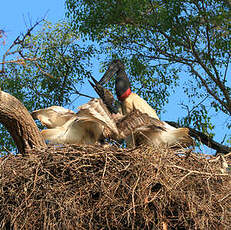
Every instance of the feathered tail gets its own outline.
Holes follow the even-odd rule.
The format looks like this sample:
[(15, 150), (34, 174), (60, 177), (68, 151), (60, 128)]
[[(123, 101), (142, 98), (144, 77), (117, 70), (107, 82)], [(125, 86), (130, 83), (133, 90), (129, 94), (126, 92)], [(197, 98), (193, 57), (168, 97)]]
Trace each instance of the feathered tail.
[(194, 144), (194, 142), (192, 138), (190, 137), (189, 133), (189, 129), (187, 128), (178, 128), (176, 129), (169, 129), (165, 132), (162, 132), (162, 136), (168, 145), (172, 145), (179, 144), (185, 147), (188, 147)]

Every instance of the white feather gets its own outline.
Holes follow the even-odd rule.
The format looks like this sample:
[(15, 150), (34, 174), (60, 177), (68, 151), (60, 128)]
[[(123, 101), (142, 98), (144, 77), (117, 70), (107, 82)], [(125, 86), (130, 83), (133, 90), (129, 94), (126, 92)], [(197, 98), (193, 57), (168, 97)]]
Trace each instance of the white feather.
[(74, 116), (76, 116), (76, 114), (72, 111), (68, 109), (66, 109), (60, 106), (52, 106), (47, 108), (34, 111), (31, 114), (34, 119), (36, 119), (40, 120), (41, 123), (48, 128), (53, 128), (60, 127), (63, 125), (70, 119)]

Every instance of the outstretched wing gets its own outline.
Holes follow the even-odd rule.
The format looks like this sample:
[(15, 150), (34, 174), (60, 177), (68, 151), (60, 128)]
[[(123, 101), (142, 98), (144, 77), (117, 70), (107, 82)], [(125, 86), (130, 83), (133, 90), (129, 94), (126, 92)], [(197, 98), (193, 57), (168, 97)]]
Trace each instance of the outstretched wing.
[(121, 140), (133, 134), (136, 144), (137, 145), (145, 143), (157, 145), (166, 144), (170, 146), (177, 144), (188, 147), (194, 144), (193, 139), (190, 137), (188, 128), (175, 128), (171, 126), (165, 122), (155, 118), (150, 117), (148, 114), (140, 112), (139, 110), (135, 110), (117, 122), (117, 127), (119, 131)]
[[(78, 109), (79, 109), (78, 113), (73, 115), (61, 126), (49, 128), (42, 131), (42, 134), (46, 140), (50, 141), (54, 143), (69, 144), (93, 144), (97, 142), (102, 135), (104, 130), (104, 127), (111, 132), (118, 134), (118, 132), (115, 121), (112, 118), (107, 108), (101, 99), (93, 99), (85, 104), (81, 105)], [(57, 120), (59, 114), (62, 118), (61, 113), (52, 114)], [(37, 112), (37, 116), (43, 114), (44, 117), (44, 110)], [(45, 113), (46, 117), (49, 110), (50, 113), (50, 110), (46, 109)], [(65, 113), (62, 115), (66, 115)], [(54, 110), (51, 111), (54, 112)]]
[(140, 112), (141, 111), (134, 109), (131, 113), (124, 117), (116, 123), (118, 129), (120, 134), (120, 138), (122, 139), (127, 137), (132, 134), (136, 134), (137, 133), (151, 130), (162, 131), (166, 132), (166, 127), (165, 122), (163, 122), (157, 119), (150, 117), (148, 114)]
[(99, 123), (104, 126), (108, 128), (114, 133), (117, 135), (118, 135), (118, 130), (116, 124), (107, 108), (101, 99), (95, 99), (97, 98), (90, 100), (89, 102), (79, 107), (79, 112), (77, 113), (79, 121), (81, 122), (93, 121)]
[(41, 123), (48, 128), (54, 128), (62, 126), (69, 120), (74, 116), (75, 118), (76, 114), (74, 112), (68, 109), (66, 109), (60, 106), (53, 106), (46, 108), (33, 111), (31, 114), (34, 119), (36, 119), (40, 120)]
[(50, 141), (51, 143), (62, 144), (84, 144), (88, 141), (86, 137), (86, 130), (84, 126), (79, 123), (78, 118), (72, 117), (71, 119), (66, 122), (63, 126), (47, 129), (41, 131), (42, 136), (43, 134), (44, 139)]

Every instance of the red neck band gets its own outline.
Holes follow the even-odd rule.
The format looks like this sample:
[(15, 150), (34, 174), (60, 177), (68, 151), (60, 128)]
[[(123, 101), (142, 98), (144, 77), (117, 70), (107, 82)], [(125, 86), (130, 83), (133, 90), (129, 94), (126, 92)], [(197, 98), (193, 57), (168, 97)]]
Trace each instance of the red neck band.
[(131, 89), (129, 87), (122, 95), (117, 98), (121, 101), (122, 101), (126, 99), (131, 93)]

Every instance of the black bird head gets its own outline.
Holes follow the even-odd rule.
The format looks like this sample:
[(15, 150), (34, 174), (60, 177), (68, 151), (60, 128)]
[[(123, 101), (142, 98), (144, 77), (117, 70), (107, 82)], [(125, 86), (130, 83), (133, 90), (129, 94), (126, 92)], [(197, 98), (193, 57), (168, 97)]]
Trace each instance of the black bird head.
[(115, 81), (115, 87), (117, 98), (121, 101), (122, 101), (131, 94), (130, 84), (129, 80), (125, 72), (124, 72), (125, 74), (122, 74), (118, 73), (118, 74)]
[(116, 74), (115, 86), (116, 94), (119, 100), (123, 100), (128, 96), (129, 96), (131, 92), (130, 88), (130, 84), (129, 80), (125, 71), (125, 67), (121, 60), (115, 60), (111, 62), (108, 69), (99, 82), (102, 85), (106, 83), (108, 81)]

